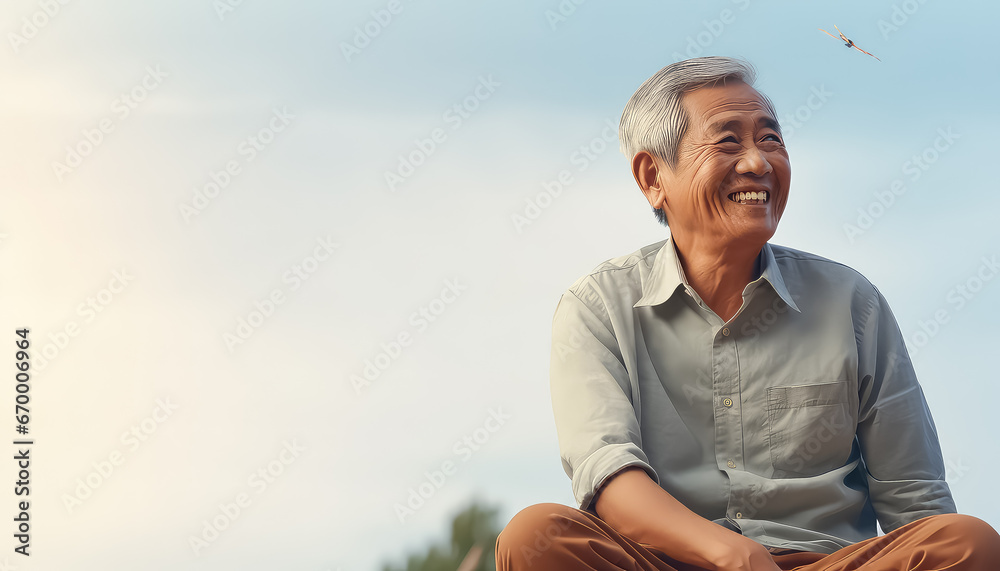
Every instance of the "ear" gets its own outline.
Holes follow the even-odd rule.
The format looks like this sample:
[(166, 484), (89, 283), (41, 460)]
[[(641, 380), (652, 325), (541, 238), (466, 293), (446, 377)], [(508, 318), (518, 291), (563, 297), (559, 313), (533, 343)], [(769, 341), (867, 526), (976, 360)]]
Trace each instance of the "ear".
[(651, 206), (656, 209), (662, 209), (665, 203), (665, 190), (662, 186), (659, 175), (660, 169), (666, 167), (647, 151), (640, 151), (632, 158), (632, 172), (637, 183)]

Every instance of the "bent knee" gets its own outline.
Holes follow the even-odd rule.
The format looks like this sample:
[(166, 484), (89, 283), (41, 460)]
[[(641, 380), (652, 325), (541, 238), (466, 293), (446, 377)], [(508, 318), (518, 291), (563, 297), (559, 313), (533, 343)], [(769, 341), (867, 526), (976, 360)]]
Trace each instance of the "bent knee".
[(963, 514), (945, 514), (941, 517), (947, 518), (947, 523), (948, 527), (956, 530), (956, 533), (970, 538), (985, 539), (989, 541), (1000, 540), (1000, 535), (990, 524), (979, 518), (974, 516)]
[(575, 522), (583, 523), (587, 519), (587, 515), (581, 511), (561, 504), (547, 503), (533, 505), (523, 509), (514, 516), (502, 531), (497, 542), (497, 550), (515, 551), (522, 545), (532, 545), (539, 542), (557, 542)]
[(956, 542), (966, 545), (979, 553), (991, 553), (1000, 559), (1000, 534), (988, 523), (974, 516), (963, 514), (941, 514), (926, 518), (927, 524), (935, 527), (934, 533), (945, 533)]
[(993, 536), (997, 535), (997, 533), (990, 524), (974, 516), (965, 514), (949, 513), (929, 516), (924, 520), (927, 525), (931, 525), (937, 528), (944, 529), (957, 535), (966, 536), (976, 536), (980, 535)]

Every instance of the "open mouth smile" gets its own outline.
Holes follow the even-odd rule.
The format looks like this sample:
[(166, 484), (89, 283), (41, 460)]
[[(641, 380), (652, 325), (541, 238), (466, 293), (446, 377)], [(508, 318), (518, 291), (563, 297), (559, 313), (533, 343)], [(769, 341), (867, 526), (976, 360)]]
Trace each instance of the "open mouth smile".
[(767, 204), (770, 198), (770, 193), (766, 191), (760, 191), (756, 192), (735, 192), (728, 195), (729, 200), (744, 205), (762, 205)]

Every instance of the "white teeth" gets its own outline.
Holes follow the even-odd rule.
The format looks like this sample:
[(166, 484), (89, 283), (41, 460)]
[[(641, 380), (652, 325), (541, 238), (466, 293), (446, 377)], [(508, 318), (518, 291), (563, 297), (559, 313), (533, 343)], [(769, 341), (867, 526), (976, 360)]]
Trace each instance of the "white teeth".
[(758, 201), (762, 204), (766, 204), (769, 199), (769, 193), (766, 191), (761, 191), (759, 192), (737, 192), (730, 195), (730, 199), (739, 203), (745, 204), (749, 201)]

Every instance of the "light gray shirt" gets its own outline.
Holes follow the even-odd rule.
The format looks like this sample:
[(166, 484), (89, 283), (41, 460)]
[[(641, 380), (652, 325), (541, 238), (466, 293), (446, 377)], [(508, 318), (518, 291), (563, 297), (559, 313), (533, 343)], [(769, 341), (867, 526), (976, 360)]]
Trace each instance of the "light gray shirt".
[(763, 545), (827, 553), (876, 535), (876, 519), (886, 532), (928, 515), (955, 512), (936, 431), (892, 313), (878, 290), (854, 269), (814, 255), (774, 245), (765, 245), (758, 259), (758, 278), (744, 288), (742, 307), (728, 323), (715, 314), (687, 283), (671, 240), (667, 240), (604, 263), (572, 285), (560, 299), (553, 321), (551, 393), (562, 461), (581, 509), (590, 509), (595, 493), (608, 478), (629, 465), (641, 467), (665, 490), (698, 515), (738, 530)]

